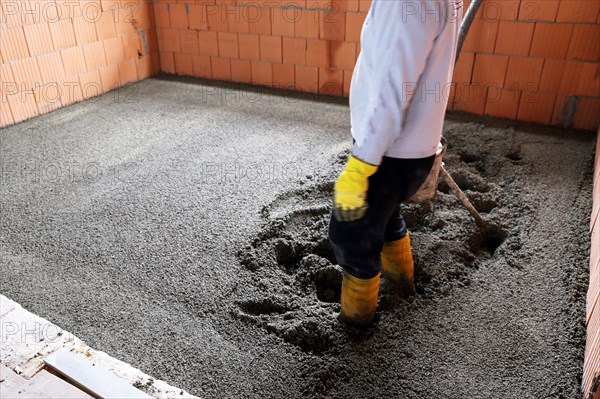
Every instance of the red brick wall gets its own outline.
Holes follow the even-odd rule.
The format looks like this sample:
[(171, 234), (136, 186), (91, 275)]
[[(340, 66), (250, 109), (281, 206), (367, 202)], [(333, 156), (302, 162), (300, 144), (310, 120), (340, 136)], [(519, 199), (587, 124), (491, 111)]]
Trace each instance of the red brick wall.
[(290, 1), (224, 1), (183, 2), (161, 1), (155, 5), (162, 71), (228, 81), (241, 82), (333, 95), (347, 95), (351, 76), (359, 49), (360, 30), (370, 3), (366, 1), (320, 1), (312, 0)]
[(144, 0), (0, 0), (0, 127), (16, 123), (113, 89), (125, 84), (153, 75), (159, 71), (158, 46), (152, 5)]
[[(348, 95), (353, 66), (360, 51), (360, 31), (371, 0), (157, 0), (153, 3), (143, 0), (0, 0), (0, 127), (20, 121), (155, 73), (160, 69), (166, 72), (219, 80), (249, 83), (331, 95)], [(600, 122), (600, 0), (485, 0), (468, 36), (456, 68), (449, 109), (524, 121), (594, 130)]]
[[(371, 0), (275, 0), (271, 1), (233, 0), (160, 0), (155, 6), (162, 70), (166, 72), (229, 81), (242, 82), (333, 95), (348, 95), (353, 66), (360, 51), (360, 30)], [(455, 88), (452, 92), (450, 109), (505, 118), (593, 130), (600, 124), (600, 45), (597, 39), (600, 35), (600, 0), (485, 0), (468, 36), (455, 73)]]
[(600, 0), (485, 0), (467, 37), (455, 71), (456, 93), (449, 109), (459, 110), (498, 117), (591, 130), (595, 130), (600, 123)]
[[(600, 130), (599, 128), (597, 141), (593, 196), (594, 197), (590, 228), (591, 234), (590, 283), (587, 298), (587, 322), (588, 330), (584, 368), (583, 384), (584, 398), (587, 398), (596, 378), (600, 384)], [(600, 389), (598, 389), (597, 394), (600, 395)]]

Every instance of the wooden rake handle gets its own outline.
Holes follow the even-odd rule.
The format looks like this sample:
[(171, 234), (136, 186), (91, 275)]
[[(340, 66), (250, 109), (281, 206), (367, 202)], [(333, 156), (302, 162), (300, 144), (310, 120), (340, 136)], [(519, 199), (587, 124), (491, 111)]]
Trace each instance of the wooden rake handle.
[(442, 175), (449, 186), (452, 192), (467, 209), (474, 218), (476, 223), (480, 227), (485, 227), (485, 222), (466, 196), (456, 183), (451, 176), (446, 170), (442, 163), (441, 168)]

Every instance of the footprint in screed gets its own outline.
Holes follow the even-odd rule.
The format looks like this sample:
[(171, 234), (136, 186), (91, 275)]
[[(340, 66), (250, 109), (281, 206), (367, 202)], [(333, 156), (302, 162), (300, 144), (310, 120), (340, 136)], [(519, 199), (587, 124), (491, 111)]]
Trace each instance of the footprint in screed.
[(261, 298), (263, 299), (253, 300), (255, 299), (250, 300), (240, 301), (237, 305), (246, 313), (253, 316), (257, 316), (275, 314), (283, 314), (290, 310), (282, 301), (275, 298)]
[[(268, 284), (264, 298), (238, 301), (239, 320), (253, 323), (307, 353), (320, 355), (332, 349), (343, 334), (335, 317), (339, 313), (342, 279), (342, 270), (337, 264), (332, 246), (327, 237), (331, 208), (333, 183), (327, 182), (281, 194), (275, 201), (263, 209), (263, 225), (250, 245), (238, 254), (242, 265), (253, 274), (252, 284)], [(502, 227), (496, 226), (481, 231), (454, 196), (439, 193), (433, 201), (416, 204), (402, 204), (402, 212), (412, 235), (417, 296), (424, 298), (445, 297), (456, 287), (468, 287), (471, 283), (471, 275), (481, 263), (493, 258), (509, 235)], [(488, 213), (500, 207), (505, 191), (495, 184), (488, 184), (483, 177), (464, 166), (452, 174), (461, 188), (465, 190), (479, 211)], [(464, 160), (474, 164), (488, 162), (484, 158), (463, 156)], [(443, 182), (437, 188), (443, 192)]]

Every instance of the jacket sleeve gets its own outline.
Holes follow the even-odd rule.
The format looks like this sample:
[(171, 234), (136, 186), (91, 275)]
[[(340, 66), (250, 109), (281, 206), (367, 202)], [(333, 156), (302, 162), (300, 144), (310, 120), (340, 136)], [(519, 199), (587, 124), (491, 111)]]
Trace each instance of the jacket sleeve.
[(361, 39), (362, 50), (356, 65), (351, 84), (350, 101), (352, 133), (354, 140), (353, 155), (365, 162), (378, 166), (386, 152), (401, 133), (407, 108), (414, 102), (414, 106), (418, 106), (418, 102), (414, 100), (419, 91), (420, 79), (425, 69), (436, 38), (445, 22), (444, 9), (448, 5), (447, 1), (426, 0), (417, 2), (400, 0), (401, 1), (374, 0), (362, 30)]

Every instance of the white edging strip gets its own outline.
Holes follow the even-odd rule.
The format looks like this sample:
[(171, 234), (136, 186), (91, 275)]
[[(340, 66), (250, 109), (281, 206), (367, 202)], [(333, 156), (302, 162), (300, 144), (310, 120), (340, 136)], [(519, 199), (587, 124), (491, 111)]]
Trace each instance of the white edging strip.
[(171, 386), (165, 382), (155, 379), (126, 363), (114, 358), (103, 352), (92, 349), (75, 336), (43, 318), (33, 314), (3, 295), (0, 295), (0, 362), (19, 373), (25, 378), (30, 378), (44, 366), (43, 358), (63, 347), (85, 358), (97, 366), (113, 374), (157, 399), (188, 398), (198, 398), (182, 390)]

